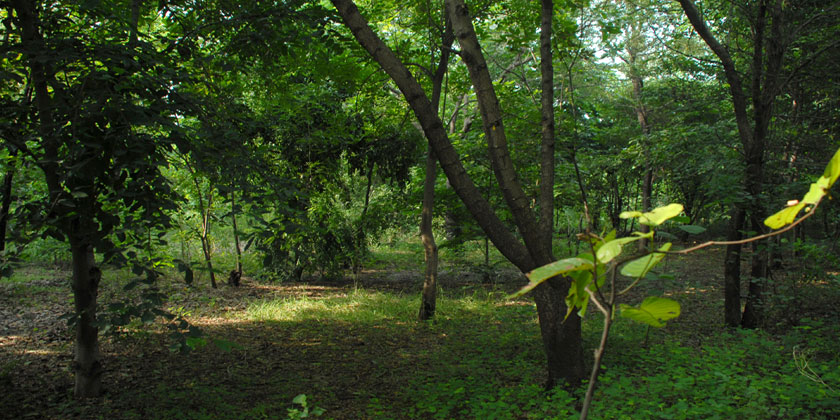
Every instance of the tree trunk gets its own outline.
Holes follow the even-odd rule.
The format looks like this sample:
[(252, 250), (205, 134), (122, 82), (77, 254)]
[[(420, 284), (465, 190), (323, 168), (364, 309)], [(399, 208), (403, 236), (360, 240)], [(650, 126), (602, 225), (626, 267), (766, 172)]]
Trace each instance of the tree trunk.
[(82, 232), (77, 236), (71, 236), (70, 240), (72, 256), (73, 274), (72, 282), (76, 315), (78, 318), (76, 327), (75, 356), (73, 367), (75, 374), (75, 383), (74, 394), (76, 398), (86, 398), (99, 396), (101, 391), (101, 381), (102, 369), (98, 338), (98, 328), (94, 326), (96, 319), (98, 286), (101, 278), (101, 271), (95, 265), (93, 250), (86, 240), (80, 239), (89, 232)]
[[(4, 178), (2, 189), (2, 207), (0, 207), (0, 252), (5, 251), (6, 241), (6, 237), (10, 208), (11, 204), (13, 180), (15, 172), (14, 161), (13, 159), (9, 168), (8, 168)], [(11, 152), (13, 157), (17, 152)]]
[[(446, 10), (461, 48), (461, 57), (468, 66), (479, 104), (491, 161), (497, 180), (523, 239), (524, 244), (503, 224), (467, 174), (460, 159), (444, 129), (442, 122), (428, 97), (407, 68), (371, 29), (351, 0), (331, 0), (342, 18), (357, 40), (373, 57), (396, 84), (412, 108), (446, 175), (458, 196), (493, 243), (508, 260), (525, 272), (552, 261), (551, 249), (544, 246), (543, 235), (538, 228), (538, 223), (518, 180), (507, 149), (500, 109), (465, 5), (459, 1), (446, 1)], [(540, 321), (549, 367), (549, 385), (559, 382), (578, 383), (583, 376), (583, 362), (579, 318), (571, 317), (563, 322), (568, 283), (554, 280), (547, 284), (535, 299), (541, 312)]]
[(566, 310), (565, 298), (568, 292), (568, 286), (565, 290), (555, 288), (549, 282), (545, 282), (532, 291), (537, 308), (542, 339), (547, 361), (547, 379), (545, 385), (547, 389), (559, 385), (565, 385), (569, 387), (577, 387), (586, 374), (581, 340), (581, 319), (574, 310), (564, 322)]
[(426, 162), (422, 207), (421, 216), (420, 233), (425, 255), (425, 264), (424, 281), (420, 308), (418, 316), (420, 320), (427, 320), (434, 317), (436, 305), (436, 286), (438, 263), (438, 251), (432, 229), (432, 225), (437, 164), (433, 150), (430, 146)]
[[(726, 249), (724, 265), (724, 296), (725, 300), (724, 304), (725, 324), (731, 327), (736, 327), (740, 325), (741, 319), (741, 305), (740, 301), (741, 285), (741, 278), (740, 274), (741, 266), (740, 261), (742, 245), (738, 244), (734, 245), (728, 245)], [(744, 210), (735, 204), (728, 227), (727, 237), (727, 241), (736, 241), (741, 239), (741, 233), (744, 222)]]
[(542, 246), (551, 252), (552, 248), (553, 228), (554, 200), (555, 162), (555, 125), (554, 102), (554, 76), (552, 47), (551, 42), (552, 38), (553, 0), (541, 0), (540, 48), (541, 96), (541, 138), (540, 163), (539, 230), (542, 235), (540, 241)]
[[(648, 140), (650, 130), (647, 117), (647, 112), (642, 100), (643, 79), (639, 72), (636, 59), (639, 52), (634, 44), (640, 35), (635, 27), (628, 48), (628, 55), (627, 62), (630, 68), (629, 70), (633, 91), (634, 108), (641, 131), (642, 135), (642, 139), (641, 143), (644, 162), (644, 174), (641, 187), (642, 203), (642, 212), (651, 211), (652, 182), (653, 174), (652, 164), (650, 154), (650, 144)], [(637, 241), (637, 248), (639, 252), (643, 252), (647, 250), (649, 246), (649, 241), (646, 237)], [(639, 230), (643, 233), (648, 233), (650, 229), (649, 225), (641, 224)]]
[(231, 207), (232, 225), (235, 245), (236, 257), (236, 267), (240, 277), (243, 271), (241, 251), (238, 228), (237, 224), (236, 215), (237, 210), (235, 200), (235, 192), (231, 192)]
[(212, 288), (217, 289), (217, 284), (212, 263), (211, 251), (211, 245), (209, 240), (210, 218), (210, 208), (212, 204), (212, 195), (208, 197), (208, 202), (206, 207), (202, 204), (201, 214), (202, 212), (202, 227), (201, 238), (202, 248), (206, 264), (209, 272)]

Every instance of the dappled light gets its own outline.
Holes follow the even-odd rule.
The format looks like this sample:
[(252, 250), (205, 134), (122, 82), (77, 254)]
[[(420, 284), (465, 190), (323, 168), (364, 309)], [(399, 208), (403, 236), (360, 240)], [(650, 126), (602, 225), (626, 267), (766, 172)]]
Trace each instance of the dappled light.
[(0, 5), (0, 418), (61, 420), (358, 419), (801, 419), (840, 419), (840, 239), (840, 98), (839, 2), (651, 0), (627, 1), (277, 1), (11, 0)]

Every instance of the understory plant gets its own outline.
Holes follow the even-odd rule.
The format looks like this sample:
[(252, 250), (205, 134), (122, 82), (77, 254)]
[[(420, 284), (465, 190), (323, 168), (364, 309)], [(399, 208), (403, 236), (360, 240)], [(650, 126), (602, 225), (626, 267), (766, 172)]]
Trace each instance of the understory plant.
[[(685, 254), (710, 246), (740, 244), (762, 240), (788, 231), (812, 215), (840, 175), (840, 149), (830, 161), (823, 174), (810, 188), (802, 200), (790, 200), (785, 208), (766, 218), (765, 224), (774, 231), (738, 241), (709, 241), (680, 251), (671, 251), (672, 243), (666, 242), (657, 249), (650, 249), (641, 255), (619, 258), (625, 245), (644, 239), (654, 244), (655, 228), (668, 220), (677, 218), (683, 210), (682, 204), (670, 204), (648, 212), (626, 211), (620, 214), (621, 219), (638, 218), (639, 223), (651, 227), (647, 233), (633, 232), (630, 236), (617, 238), (615, 229), (605, 235), (594, 234), (588, 226), (586, 232), (577, 236), (590, 248), (575, 257), (566, 258), (538, 268), (528, 273), (529, 283), (515, 293), (510, 298), (521, 296), (548, 280), (562, 276), (563, 280), (571, 282), (566, 300), (567, 318), (576, 308), (579, 316), (584, 317), (590, 301), (604, 315), (604, 323), (599, 347), (595, 351), (594, 362), (581, 410), (580, 419), (585, 420), (588, 416), (610, 330), (616, 314), (653, 327), (662, 328), (667, 321), (680, 315), (680, 304), (675, 300), (649, 295), (637, 307), (621, 303), (616, 311), (617, 298), (627, 293), (647, 277), (651, 269), (661, 262), (667, 254)], [(620, 288), (617, 282), (617, 273), (633, 280), (627, 285)], [(682, 225), (683, 230), (689, 233), (698, 233), (703, 230), (700, 226)], [(807, 212), (797, 219), (802, 209)]]

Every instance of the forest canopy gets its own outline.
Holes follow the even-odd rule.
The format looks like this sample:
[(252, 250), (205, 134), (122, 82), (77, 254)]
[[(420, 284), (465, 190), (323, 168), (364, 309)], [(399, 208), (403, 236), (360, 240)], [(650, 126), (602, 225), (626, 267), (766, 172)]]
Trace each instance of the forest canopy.
[[(815, 372), (806, 359), (837, 364), (829, 337), (839, 313), (824, 306), (837, 293), (840, 218), (831, 188), (840, 173), (840, 4), (782, 1), (0, 1), (0, 383), (3, 389), (21, 387), (28, 346), (43, 345), (64, 359), (64, 385), (58, 394), (84, 401), (80, 413), (97, 413), (95, 399), (115, 392), (118, 354), (149, 351), (160, 346), (185, 359), (255, 352), (248, 340), (205, 320), (218, 315), (215, 300), (224, 301), (231, 320), (244, 315), (249, 325), (267, 321), (248, 308), (265, 304), (262, 289), (305, 302), (295, 286), (378, 291), (377, 279), (392, 279), (398, 294), (367, 295), (353, 306), (381, 305), (426, 353), (438, 343), (435, 331), (462, 315), (490, 338), (494, 329), (453, 298), (451, 287), (486, 292), (486, 307), (475, 309), (509, 330), (535, 325), (517, 338), (528, 367), (507, 367), (523, 375), (510, 380), (565, 393), (567, 417), (610, 412), (605, 400), (625, 400), (609, 387), (616, 380), (609, 367), (629, 343), (672, 352), (683, 344), (669, 329), (700, 325), (710, 341), (752, 340), (786, 349), (781, 381), (807, 381), (795, 404), (773, 400), (771, 411), (754, 418), (782, 417), (812, 409), (815, 419), (840, 414), (838, 372)], [(508, 402), (505, 396), (464, 395), (450, 408), (432, 390), (405, 398), (385, 417), (487, 417), (470, 403), (486, 398)], [(325, 412), (306, 402), (313, 391), (284, 389), (282, 405), (269, 407), (267, 417), (292, 419)], [(533, 414), (520, 405), (500, 417), (542, 418), (552, 413), (536, 392), (520, 390), (532, 403)], [(338, 411), (337, 418), (377, 417), (383, 395), (356, 396), (367, 411)], [(383, 326), (356, 318), (342, 321), (366, 331)], [(147, 350), (131, 347), (125, 337), (144, 337)], [(686, 417), (734, 414), (721, 407)], [(625, 325), (635, 321), (647, 328), (641, 338)], [(51, 342), (31, 319), (48, 321)], [(447, 378), (452, 395), (470, 388)], [(42, 276), (48, 292), (39, 300), (36, 291)], [(710, 303), (698, 306), (691, 296), (701, 292)], [(467, 348), (471, 364), (487, 366)], [(19, 415), (34, 407), (13, 402)], [(299, 328), (292, 314), (283, 328)], [(382, 338), (393, 363), (392, 341)], [(681, 402), (664, 396), (663, 408)], [(699, 340), (689, 351), (707, 351)], [(815, 331), (806, 343), (801, 331)]]

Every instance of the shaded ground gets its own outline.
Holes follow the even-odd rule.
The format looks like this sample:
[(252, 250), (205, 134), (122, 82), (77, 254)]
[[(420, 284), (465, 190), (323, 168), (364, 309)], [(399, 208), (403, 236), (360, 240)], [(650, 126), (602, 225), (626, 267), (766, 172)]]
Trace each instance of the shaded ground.
[[(210, 337), (237, 343), (237, 347), (227, 352), (210, 344), (187, 355), (171, 353), (163, 325), (103, 338), (105, 396), (100, 399), (78, 403), (71, 398), (73, 377), (69, 368), (72, 357), (71, 331), (56, 316), (69, 311), (72, 300), (66, 271), (31, 269), (18, 274), (15, 281), (0, 284), (0, 418), (139, 418), (284, 418), (294, 396), (306, 393), (313, 404), (327, 409), (327, 418), (425, 418), (478, 417), (475, 406), (442, 407), (454, 401), (485, 398), (476, 389), (486, 381), (493, 390), (510, 388), (511, 398), (538, 398), (543, 363), (533, 305), (528, 300), (506, 301), (502, 297), (522, 284), (522, 276), (513, 270), (498, 269), (487, 284), (481, 273), (450, 271), (441, 274), (442, 299), (438, 319), (430, 324), (415, 322), (421, 276), (411, 271), (368, 271), (335, 283), (259, 284), (246, 278), (242, 287), (213, 290), (205, 285), (189, 288), (175, 282), (166, 286), (171, 297), (167, 307), (204, 329)], [(619, 348), (636, 343), (675, 340), (696, 349), (705, 349), (706, 341), (720, 333), (723, 319), (719, 249), (671, 259), (666, 268), (675, 278), (644, 285), (630, 300), (649, 294), (665, 294), (682, 302), (682, 315), (665, 330), (650, 332), (640, 328), (619, 329), (612, 346)], [(504, 392), (479, 404), (483, 414), (498, 411), (499, 418), (542, 418), (538, 411), (522, 412), (506, 407)], [(828, 309), (814, 300), (811, 306), (799, 308), (802, 317), (837, 319), (836, 305)], [(585, 326), (587, 345), (595, 346), (599, 324), (596, 318)], [(108, 302), (121, 292), (118, 279), (102, 293), (101, 301)], [(262, 302), (278, 303), (278, 315), (261, 315)], [(812, 296), (837, 295), (835, 288), (823, 287)]]

